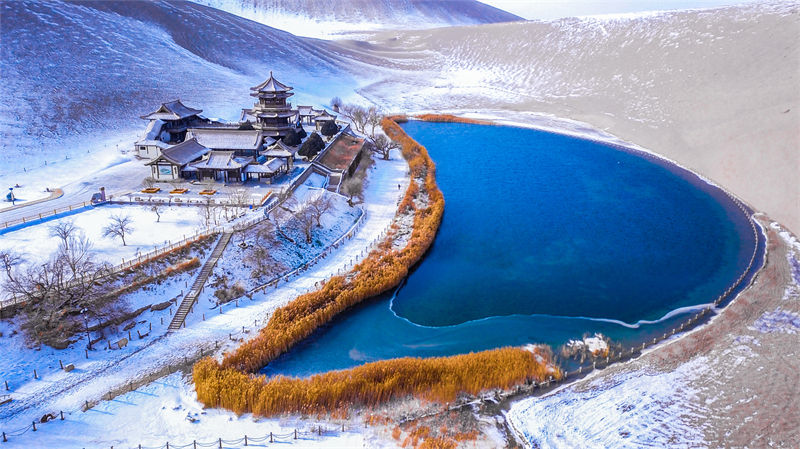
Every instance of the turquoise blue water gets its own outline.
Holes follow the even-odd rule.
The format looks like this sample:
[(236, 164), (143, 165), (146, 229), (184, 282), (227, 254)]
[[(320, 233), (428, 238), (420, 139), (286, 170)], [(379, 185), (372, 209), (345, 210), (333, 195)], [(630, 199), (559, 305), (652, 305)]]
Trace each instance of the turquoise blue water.
[(545, 343), (557, 346), (587, 333), (600, 332), (626, 344), (635, 344), (660, 334), (695, 306), (712, 302), (744, 271), (756, 244), (747, 220), (724, 194), (683, 170), (596, 142), (527, 129), (461, 124), (410, 122), (403, 125), (406, 132), (428, 149), (437, 166), (437, 179), (446, 201), (445, 216), (433, 247), (395, 294), (373, 299), (348, 312), (262, 371), (301, 376), (399, 356), (439, 356), (527, 343)]

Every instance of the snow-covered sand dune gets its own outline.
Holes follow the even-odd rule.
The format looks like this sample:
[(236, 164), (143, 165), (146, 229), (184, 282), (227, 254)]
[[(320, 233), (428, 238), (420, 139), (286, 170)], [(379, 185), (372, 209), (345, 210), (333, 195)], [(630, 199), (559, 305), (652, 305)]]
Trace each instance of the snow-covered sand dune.
[(800, 169), (800, 50), (800, 10), (796, 2), (774, 2), (715, 9), (536, 22), (507, 23), (417, 31), (378, 33), (369, 38), (369, 46), (351, 44), (354, 51), (360, 51), (374, 63), (399, 69), (390, 76), (359, 91), (369, 99), (397, 110), (452, 110), (473, 111), (498, 110), (511, 119), (535, 121), (528, 113), (541, 113), (580, 121), (671, 158), (725, 187), (797, 232), (800, 228), (800, 185), (795, 181)]
[(524, 19), (512, 14), (474, 0), (326, 0), (192, 0), (198, 3), (220, 9), (301, 36), (329, 38), (344, 37), (367, 30), (392, 29), (417, 29), (447, 26), (516, 21)]
[[(204, 109), (205, 116), (236, 120), (241, 108), (253, 106), (248, 88), (264, 80), (272, 69), (280, 79), (295, 85), (298, 95), (292, 99), (303, 104), (318, 104), (352, 85), (351, 75), (340, 69), (345, 63), (326, 42), (305, 39), (211, 8), (188, 2), (36, 2), (14, 1), (0, 5), (3, 22), (0, 32), (0, 68), (4, 76), (0, 88), (0, 175), (25, 167), (29, 169), (56, 160), (84, 155), (103, 135), (144, 131), (144, 122), (139, 116), (155, 110), (161, 102), (179, 98), (188, 105)], [(121, 148), (133, 147), (131, 140)]]

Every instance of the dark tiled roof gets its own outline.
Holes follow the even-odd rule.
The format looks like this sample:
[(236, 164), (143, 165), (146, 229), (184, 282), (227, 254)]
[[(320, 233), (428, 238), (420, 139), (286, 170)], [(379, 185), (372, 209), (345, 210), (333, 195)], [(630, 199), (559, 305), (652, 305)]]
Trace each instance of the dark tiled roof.
[(177, 165), (182, 166), (198, 159), (209, 152), (210, 149), (198, 143), (196, 139), (192, 138), (174, 146), (163, 149), (160, 156), (147, 164), (147, 165), (151, 165), (160, 160), (165, 160)]
[(211, 151), (206, 159), (190, 164), (195, 168), (202, 169), (222, 170), (229, 169), (241, 169), (255, 160), (251, 157), (240, 157), (234, 156), (234, 152), (230, 151)]
[(272, 72), (270, 70), (270, 77), (265, 81), (257, 86), (251, 88), (251, 90), (258, 92), (269, 93), (287, 92), (293, 89), (293, 88), (282, 83), (276, 80), (273, 76)]
[(155, 111), (147, 115), (141, 117), (141, 118), (151, 120), (157, 119), (164, 120), (178, 120), (196, 115), (202, 112), (202, 110), (190, 108), (186, 106), (179, 100), (175, 100), (170, 102), (164, 103)]

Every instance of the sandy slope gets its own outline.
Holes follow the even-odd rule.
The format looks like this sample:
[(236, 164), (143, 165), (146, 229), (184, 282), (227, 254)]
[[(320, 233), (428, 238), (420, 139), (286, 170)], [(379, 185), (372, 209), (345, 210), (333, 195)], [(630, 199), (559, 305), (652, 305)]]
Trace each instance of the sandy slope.
[(800, 231), (800, 106), (800, 14), (797, 2), (748, 5), (704, 11), (677, 12), (599, 19), (563, 19), (558, 21), (497, 24), (410, 32), (387, 32), (373, 36), (366, 52), (364, 44), (352, 48), (370, 62), (399, 69), (383, 80), (360, 90), (368, 99), (397, 109), (475, 110), (498, 109), (510, 112), (539, 112), (582, 121), (675, 160), (731, 190), (759, 210), (763, 210), (796, 232)]
[(300, 36), (321, 37), (341, 37), (350, 33), (368, 30), (391, 29), (419, 29), (446, 26), (515, 21), (522, 18), (483, 3), (473, 0), (329, 0), (192, 0), (198, 3), (220, 9)]

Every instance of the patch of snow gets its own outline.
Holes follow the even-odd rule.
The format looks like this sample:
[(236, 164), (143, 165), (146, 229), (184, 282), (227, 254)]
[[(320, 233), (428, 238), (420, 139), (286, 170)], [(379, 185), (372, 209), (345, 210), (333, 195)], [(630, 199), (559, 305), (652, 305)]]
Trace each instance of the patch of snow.
[(772, 311), (766, 312), (754, 322), (750, 329), (763, 333), (773, 333), (778, 332), (783, 333), (794, 334), (800, 332), (800, 314), (790, 311), (782, 309), (779, 307)]
[(704, 358), (698, 358), (682, 365), (672, 372), (646, 372), (640, 371), (621, 374), (607, 382), (598, 378), (584, 388), (567, 387), (545, 397), (533, 397), (516, 402), (506, 414), (506, 418), (517, 435), (528, 445), (536, 447), (561, 448), (699, 447), (704, 446), (702, 417), (705, 411), (692, 404), (697, 392), (687, 380), (706, 371), (706, 362)]

